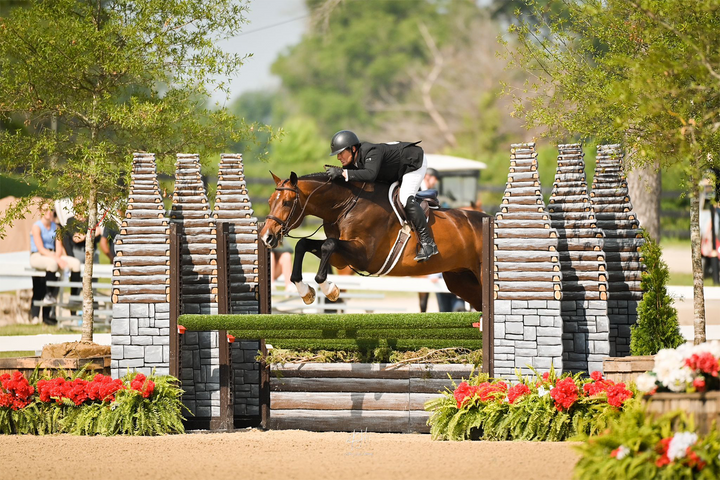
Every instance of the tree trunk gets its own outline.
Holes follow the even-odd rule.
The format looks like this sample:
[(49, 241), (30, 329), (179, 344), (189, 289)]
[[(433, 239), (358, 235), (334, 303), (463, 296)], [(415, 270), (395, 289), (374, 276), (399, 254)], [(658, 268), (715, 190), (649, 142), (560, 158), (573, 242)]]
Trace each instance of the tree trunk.
[(706, 342), (706, 330), (705, 311), (704, 292), (703, 288), (704, 284), (703, 272), (701, 256), (701, 241), (699, 221), (700, 201), (700, 172), (693, 172), (690, 176), (690, 211), (691, 219), (690, 226), (692, 257), (693, 283), (694, 291), (694, 345)]
[(649, 167), (633, 169), (628, 174), (628, 187), (631, 200), (633, 207), (633, 211), (637, 214), (641, 227), (645, 228), (651, 238), (657, 242), (660, 242), (660, 211), (661, 187), (661, 175), (659, 165), (657, 163)]
[(83, 324), (81, 341), (86, 342), (93, 342), (94, 315), (94, 310), (93, 306), (94, 300), (92, 286), (94, 249), (95, 227), (97, 223), (97, 192), (95, 188), (91, 188), (88, 197), (88, 228), (85, 241), (85, 266), (83, 278)]

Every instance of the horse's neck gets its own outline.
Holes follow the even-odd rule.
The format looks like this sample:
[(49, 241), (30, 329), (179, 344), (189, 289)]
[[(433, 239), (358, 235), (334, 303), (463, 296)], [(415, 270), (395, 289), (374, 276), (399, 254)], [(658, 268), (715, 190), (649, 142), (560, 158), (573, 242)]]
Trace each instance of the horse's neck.
[(335, 221), (344, 211), (355, 208), (357, 204), (366, 202), (378, 203), (387, 202), (387, 188), (383, 188), (383, 184), (375, 184), (372, 190), (368, 191), (367, 185), (360, 183), (344, 184), (329, 183), (325, 185), (314, 181), (308, 183), (307, 189), (303, 189), (307, 200), (306, 215), (312, 215), (327, 221)]

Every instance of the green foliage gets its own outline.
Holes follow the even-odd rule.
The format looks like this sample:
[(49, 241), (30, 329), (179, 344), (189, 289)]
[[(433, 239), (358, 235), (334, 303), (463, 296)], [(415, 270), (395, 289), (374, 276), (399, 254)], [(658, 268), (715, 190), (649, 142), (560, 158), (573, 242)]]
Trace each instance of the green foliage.
[(369, 351), (388, 348), (400, 350), (408, 350), (420, 348), (439, 348), (460, 347), (474, 349), (482, 349), (482, 333), (471, 325), (478, 320), (479, 314), (471, 312), (452, 313), (400, 314), (327, 314), (304, 315), (288, 314), (268, 316), (264, 315), (182, 315), (177, 322), (192, 331), (226, 330), (238, 338), (263, 338), (274, 346), (287, 349)]
[(642, 274), (641, 286), (644, 293), (643, 298), (637, 308), (638, 318), (637, 323), (631, 327), (631, 342), (630, 347), (632, 355), (654, 355), (662, 348), (675, 348), (686, 342), (680, 332), (676, 309), (673, 306), (674, 301), (667, 292), (666, 286), (669, 278), (669, 270), (666, 263), (662, 259), (662, 249), (657, 243), (646, 235), (646, 241), (642, 248), (641, 253), (645, 270)]
[[(553, 369), (545, 381), (538, 377), (523, 377), (518, 372), (518, 384), (525, 384), (531, 392), (512, 403), (505, 400), (505, 393), (500, 393), (483, 402), (477, 395), (459, 407), (453, 393), (458, 386), (453, 382), (453, 390), (447, 389), (440, 398), (425, 403), (425, 409), (432, 413), (428, 421), (433, 439), (450, 440), (460, 440), (475, 439), (501, 441), (515, 440), (530, 441), (563, 441), (581, 434), (594, 435), (604, 430), (611, 419), (620, 415), (621, 410), (609, 404), (603, 395), (589, 397), (581, 395), (569, 410), (559, 410), (549, 392), (556, 381), (570, 376), (556, 377)], [(488, 375), (480, 373), (466, 382), (473, 387), (489, 381)], [(587, 381), (581, 380), (581, 374), (576, 374), (573, 379), (580, 390)], [(623, 409), (628, 405), (639, 401), (636, 396), (624, 402)]]
[[(694, 431), (694, 424), (681, 412), (669, 413), (658, 419), (646, 413), (645, 408), (641, 403), (627, 407), (622, 415), (611, 420), (607, 430), (601, 435), (590, 438), (584, 437), (584, 442), (576, 447), (582, 456), (575, 467), (575, 477), (579, 479), (613, 478), (644, 479), (666, 479), (693, 478), (712, 479), (720, 476), (720, 435), (717, 429), (712, 429), (708, 435), (699, 439), (692, 449), (706, 465), (702, 469), (694, 468), (688, 465), (688, 457), (672, 462), (667, 466), (657, 467), (656, 462), (661, 456), (658, 450), (660, 441), (673, 436), (673, 432)], [(611, 454), (622, 446), (630, 450), (624, 458), (618, 459)]]
[[(183, 418), (183, 409), (187, 410), (182, 404), (181, 399), (183, 391), (179, 388), (177, 379), (169, 376), (157, 377), (153, 375), (147, 378), (155, 384), (154, 393), (147, 399), (140, 392), (127, 388), (116, 392), (114, 401), (86, 403), (77, 406), (69, 399), (63, 398), (61, 403), (53, 402), (43, 402), (36, 396), (28, 406), (17, 410), (0, 406), (0, 434), (51, 434), (66, 433), (78, 435), (138, 435), (147, 436), (184, 433)], [(78, 371), (70, 379), (83, 378), (88, 380), (93, 376), (83, 371)], [(123, 379), (127, 387), (136, 375), (128, 373)], [(35, 385), (40, 377), (37, 369), (30, 379), (30, 383)]]

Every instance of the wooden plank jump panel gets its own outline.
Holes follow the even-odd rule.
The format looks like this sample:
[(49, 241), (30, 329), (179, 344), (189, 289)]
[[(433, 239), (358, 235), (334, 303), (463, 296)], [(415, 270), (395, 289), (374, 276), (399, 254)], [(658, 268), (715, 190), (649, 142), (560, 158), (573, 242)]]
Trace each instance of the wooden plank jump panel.
[(306, 363), (275, 365), (270, 366), (270, 416), (268, 426), (274, 429), (300, 429), (312, 431), (342, 431), (365, 430), (372, 432), (429, 433), (427, 422), (430, 414), (424, 410), (425, 402), (442, 396), (439, 392), (447, 388), (452, 389), (453, 381), (457, 384), (470, 376), (473, 367), (469, 365), (442, 365), (420, 364), (397, 366), (389, 364), (334, 364)]

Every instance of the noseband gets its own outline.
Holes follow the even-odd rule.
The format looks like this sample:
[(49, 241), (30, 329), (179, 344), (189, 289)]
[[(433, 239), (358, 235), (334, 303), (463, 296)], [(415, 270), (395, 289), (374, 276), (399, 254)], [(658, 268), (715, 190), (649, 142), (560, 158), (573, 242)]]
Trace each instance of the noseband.
[(292, 187), (280, 186), (276, 187), (275, 191), (291, 191), (296, 194), (292, 204), (290, 213), (284, 221), (272, 215), (267, 215), (266, 218), (274, 221), (279, 224), (281, 228), (280, 235), (283, 237), (287, 235), (289, 231), (296, 227), (299, 221), (303, 218), (303, 214), (312, 195), (318, 190), (332, 181), (329, 177), (328, 180), (324, 182), (313, 190), (308, 196), (296, 220), (293, 224), (289, 225), (290, 220), (292, 219), (298, 204), (299, 204), (300, 190), (296, 187)]

